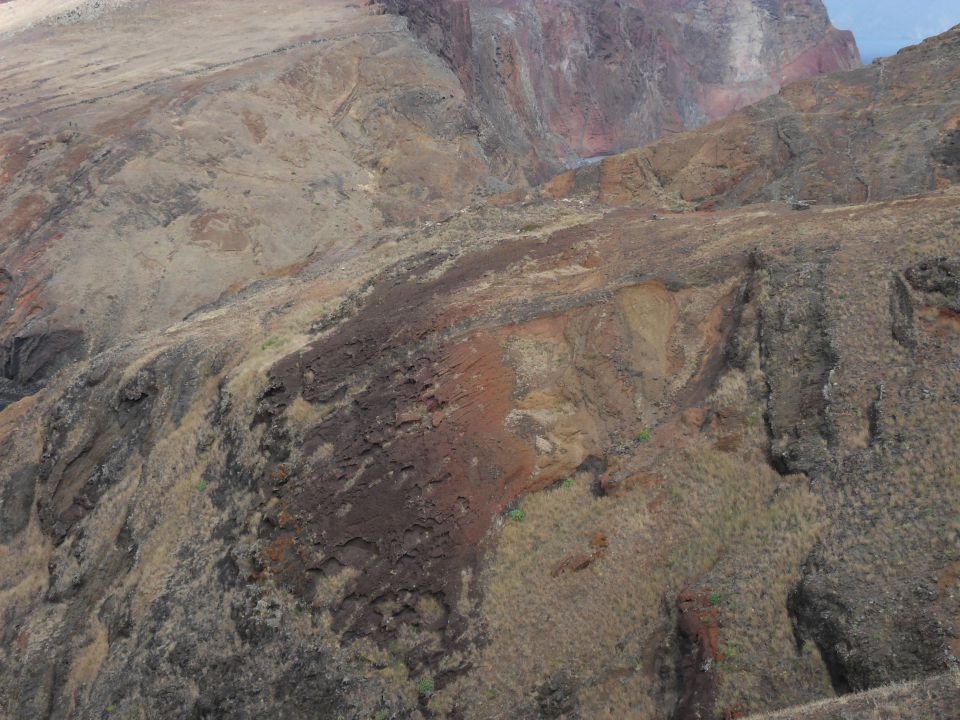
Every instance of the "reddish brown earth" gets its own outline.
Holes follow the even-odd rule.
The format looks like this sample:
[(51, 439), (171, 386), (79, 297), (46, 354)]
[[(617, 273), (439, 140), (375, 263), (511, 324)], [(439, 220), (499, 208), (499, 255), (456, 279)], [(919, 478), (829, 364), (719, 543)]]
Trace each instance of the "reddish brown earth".
[(856, 71), (798, 83), (697, 133), (682, 134), (560, 176), (551, 181), (548, 191), (556, 196), (589, 193), (603, 202), (709, 208), (764, 201), (826, 203), (845, 203), (889, 199), (948, 186), (957, 180), (956, 129), (960, 112), (953, 90), (958, 80), (957, 69), (945, 63), (939, 71), (943, 76), (931, 79), (929, 67), (958, 52), (956, 33), (909, 49)]
[[(733, 92), (740, 100), (704, 104), (676, 127), (695, 125), (777, 88), (784, 79), (814, 68), (794, 60), (826, 43), (846, 47), (852, 63), (853, 43), (830, 28), (818, 2), (801, 14), (725, 0), (694, 24), (710, 44), (680, 36), (684, 20), (656, 2), (578, 13), (573, 5), (399, 2), (358, 4), (337, 0), (285, 0), (269, 18), (258, 3), (188, 2), (172, 6), (150, 0), (99, 3), (56, 0), (34, 5), (18, 0), (0, 20), (7, 54), (0, 64), (0, 223), (0, 266), (10, 278), (0, 310), (0, 365), (18, 364), (17, 343), (39, 344), (52, 333), (75, 340), (64, 360), (97, 352), (133, 334), (160, 329), (252, 282), (294, 272), (309, 261), (340, 267), (379, 242), (383, 232), (439, 218), (492, 194), (519, 189), (584, 155), (632, 145), (663, 133), (660, 106), (698, 106), (695, 94)], [(689, 86), (677, 84), (695, 67), (710, 67), (698, 53), (711, 53), (745, 76), (731, 85), (728, 70)], [(635, 97), (615, 89), (637, 85), (654, 63), (676, 73)], [(24, 377), (0, 378), (0, 394), (9, 399), (23, 393)], [(36, 380), (52, 375), (63, 364), (51, 350)], [(742, 37), (718, 32), (740, 28), (741, 20), (754, 29)], [(25, 53), (51, 60), (26, 66), (17, 60)], [(105, 47), (97, 40), (101, 33), (116, 39)], [(611, 71), (611, 53), (624, 61)], [(511, 61), (500, 51), (512, 43)], [(546, 65), (533, 62), (542, 49)]]
[[(499, 179), (511, 170), (488, 157), (477, 139), (478, 117), (455, 76), (408, 33), (401, 19), (346, 2), (289, 0), (267, 19), (255, 2), (130, 3), (104, 17), (63, 25), (37, 25), (4, 39), (5, 60), (0, 61), (0, 265), (7, 279), (0, 311), (0, 365), (18, 363), (16, 344), (37, 341), (53, 332), (75, 334), (74, 354), (93, 354), (135, 333), (165, 327), (237, 287), (288, 272), (312, 258), (336, 268), (381, 239), (381, 229), (438, 217), (511, 185)], [(0, 393), (14, 395), (24, 379), (5, 375)], [(25, 53), (50, 60), (26, 65), (17, 60)], [(48, 377), (64, 363), (52, 361), (37, 377)], [(105, 48), (99, 41), (100, 33), (117, 40)]]
[(678, 4), (670, 0), (632, 0), (583, 3), (572, 0), (517, 0), (438, 2), (434, 0), (389, 0), (384, 6), (409, 17), (413, 28), (455, 68), (492, 121), (502, 142), (524, 155), (529, 176), (538, 180), (564, 162), (617, 152), (675, 132), (696, 128), (775, 92), (783, 85), (815, 75), (858, 67), (860, 59), (852, 34), (834, 29), (820, 0), (761, 2), (749, 0)]
[[(893, 716), (911, 703), (930, 718), (949, 718), (957, 704), (960, 532), (958, 269), (960, 226), (953, 146), (960, 93), (960, 28), (876, 66), (800, 84), (723, 122), (560, 177), (542, 192), (513, 191), (481, 203), (509, 172), (476, 134), (474, 107), (454, 73), (411, 38), (402, 21), (368, 6), (291, 2), (284, 13), (253, 14), (249, 4), (195, 4), (228, 19), (252, 54), (238, 59), (231, 33), (200, 38), (183, 25), (183, 75), (153, 75), (161, 50), (144, 42), (139, 91), (129, 77), (102, 72), (104, 88), (77, 84), (81, 115), (62, 98), (25, 94), (5, 140), (3, 213), (27, 224), (3, 251), (0, 296), (12, 334), (3, 372), (23, 376), (0, 419), (0, 717), (560, 718), (729, 718), (790, 708), (787, 717)], [(176, 22), (167, 5), (146, 2), (104, 17), (112, 33)], [(16, 36), (17, 47), (51, 47), (46, 25)], [(858, 161), (871, 192), (859, 196), (843, 176)], [(270, 243), (306, 242), (313, 250), (272, 257)], [(83, 23), (56, 36), (72, 47), (90, 40)], [(274, 44), (314, 22), (305, 46)], [(787, 150), (763, 151), (773, 124)], [(108, 313), (96, 305), (103, 291), (116, 295)], [(167, 273), (170, 285), (137, 294)], [(14, 80), (36, 71), (7, 65)], [(196, 73), (197, 56), (217, 67)]]

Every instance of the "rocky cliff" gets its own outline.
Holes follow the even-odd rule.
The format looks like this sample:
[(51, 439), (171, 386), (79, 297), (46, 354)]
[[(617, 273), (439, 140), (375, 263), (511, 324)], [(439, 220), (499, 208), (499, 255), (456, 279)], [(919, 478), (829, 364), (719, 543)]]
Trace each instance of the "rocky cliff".
[(651, 146), (634, 149), (600, 163), (556, 176), (547, 186), (548, 194), (585, 194), (607, 203), (709, 208), (767, 201), (807, 203), (851, 203), (894, 198), (949, 186), (958, 179), (958, 125), (960, 117), (952, 100), (954, 77), (931, 78), (930, 66), (958, 53), (956, 33), (951, 33), (855, 71), (798, 83), (699, 132), (678, 134)]
[[(0, 270), (0, 404), (35, 389), (61, 366), (138, 332), (160, 328), (252, 282), (295, 271), (311, 258), (337, 265), (381, 240), (384, 229), (440, 217), (492, 194), (526, 186), (585, 155), (609, 151), (702, 121), (775, 89), (785, 79), (854, 61), (853, 41), (831, 29), (819, 3), (780, 5), (725, 2), (683, 11), (664, 4), (482, 3), (401, 0), (362, 6), (333, 0), (285, 5), (274, 17), (252, 24), (249, 3), (196, 3), (164, 10), (149, 1), (97, 3), (62, 0), (6, 3), (0, 31), (8, 33), (0, 113), (0, 220), (3, 224)], [(22, 66), (18, 56), (33, 53), (58, 63)], [(102, 49), (91, 30), (99, 16), (99, 31), (116, 40)], [(840, 60), (816, 50), (825, 44), (846, 49)], [(730, 91), (738, 99), (718, 104), (713, 96)], [(799, 59), (809, 56), (828, 58), (817, 65)]]
[(388, 11), (406, 17), (413, 31), (420, 37), (457, 72), (467, 90), (472, 90), (473, 82), (473, 65), (472, 58), (473, 28), (471, 20), (471, 7), (468, 0), (448, 0), (441, 2), (434, 0), (382, 0), (379, 4)]
[(414, 28), (456, 68), (462, 79), (473, 85), (474, 94), (512, 150), (523, 152), (532, 178), (537, 179), (564, 163), (623, 150), (671, 133), (700, 126), (777, 91), (782, 85), (813, 75), (854, 68), (859, 64), (859, 54), (852, 34), (834, 29), (820, 0), (725, 0), (711, 3), (652, 0), (608, 0), (586, 3), (570, 0), (507, 0), (442, 3), (430, 0), (386, 2), (388, 8), (408, 15)]
[[(0, 305), (5, 313), (3, 371), (15, 384), (0, 413), (0, 718), (26, 718), (654, 718), (727, 720), (758, 712), (793, 718), (956, 715), (960, 622), (960, 447), (956, 444), (960, 378), (960, 178), (956, 148), (960, 99), (960, 28), (871, 67), (802, 83), (724, 122), (562, 176), (541, 191), (513, 187), (522, 167), (491, 149), (499, 131), (443, 60), (425, 50), (401, 19), (345, 0), (301, 2), (197, 1), (189, 6), (149, 0), (72, 27), (37, 26), (11, 39), (4, 67)], [(19, 62), (29, 51), (55, 59), (74, 84), (60, 92), (53, 64)], [(869, 198), (849, 176), (853, 167), (871, 188)]]

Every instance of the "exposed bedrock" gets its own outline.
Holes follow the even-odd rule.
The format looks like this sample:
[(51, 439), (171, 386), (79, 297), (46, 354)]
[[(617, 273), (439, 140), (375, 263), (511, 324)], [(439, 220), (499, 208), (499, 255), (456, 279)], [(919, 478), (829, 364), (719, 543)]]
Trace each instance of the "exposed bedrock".
[[(960, 601), (952, 589), (957, 579), (955, 505), (952, 481), (939, 443), (948, 430), (938, 424), (957, 409), (957, 349), (949, 340), (960, 326), (952, 322), (955, 263), (946, 257), (928, 258), (885, 279), (878, 273), (870, 283), (881, 299), (876, 339), (855, 341), (844, 308), (849, 296), (832, 291), (829, 277), (839, 247), (821, 246), (813, 256), (799, 250), (791, 259), (789, 276), (780, 263), (759, 263), (767, 294), (760, 317), (760, 351), (769, 392), (767, 415), (773, 465), (782, 473), (803, 473), (825, 500), (833, 521), (804, 564), (802, 577), (787, 599), (799, 647), (815, 642), (838, 693), (862, 690), (958, 668)], [(877, 360), (888, 351), (911, 369), (902, 372)], [(932, 535), (911, 532), (913, 527), (929, 527)], [(851, 386), (850, 369), (858, 363), (857, 380)], [(912, 468), (923, 476), (906, 485)]]
[[(660, 717), (732, 713), (812, 700), (828, 690), (864, 687), (951, 667), (957, 608), (951, 523), (959, 504), (952, 487), (933, 482), (954, 460), (955, 331), (922, 309), (938, 300), (950, 241), (937, 233), (955, 215), (955, 197), (949, 193), (880, 206), (924, 218), (914, 229), (921, 256), (892, 241), (900, 230), (869, 207), (801, 213), (775, 206), (656, 220), (634, 209), (595, 211), (574, 203), (473, 211), (426, 231), (434, 248), (398, 261), (331, 302), (312, 299), (301, 284), (199, 314), (170, 333), (149, 335), (61, 372), (45, 390), (0, 413), (1, 473), (0, 552), (17, 559), (3, 583), (3, 710), (14, 717), (65, 717), (80, 706), (170, 716), (254, 717), (265, 701), (292, 719), (308, 705), (348, 716), (468, 716), (492, 705), (511, 717), (595, 716), (612, 706)], [(908, 277), (917, 346), (904, 348), (891, 331), (893, 277)], [(415, 690), (426, 677), (435, 689), (429, 702)], [(784, 461), (770, 468), (770, 434)], [(787, 689), (768, 680), (791, 676)]]
[[(719, 304), (729, 299), (718, 280), (699, 293), (693, 288), (678, 296), (657, 280), (606, 291), (507, 304), (478, 313), (453, 300), (484, 276), (513, 271), (516, 262), (551, 264), (574, 250), (577, 234), (557, 231), (548, 244), (531, 237), (450, 263), (441, 253), (414, 259), (377, 279), (362, 307), (329, 337), (275, 366), (258, 417), (269, 426), (262, 445), (286, 479), (278, 484), (264, 530), (270, 543), (268, 572), (308, 600), (317, 592), (312, 579), (352, 571), (333, 615), (334, 628), (353, 634), (393, 636), (406, 624), (441, 633), (444, 645), (455, 648), (463, 631), (462, 611), (477, 599), (465, 597), (461, 574), (477, 570), (484, 539), (497, 519), (516, 499), (590, 467), (589, 459), (607, 455), (617, 443), (632, 442), (630, 426), (668, 417), (669, 407), (707, 395), (723, 365), (723, 340), (731, 328), (719, 318)], [(323, 422), (303, 430), (298, 462), (289, 461), (290, 421), (299, 415), (298, 407), (328, 408)], [(699, 355), (671, 345), (682, 331), (699, 347)], [(630, 473), (603, 465), (608, 489)], [(560, 415), (549, 407), (554, 401), (570, 407)], [(644, 307), (658, 308), (655, 316), (643, 317)], [(701, 298), (695, 311), (692, 294)]]
[(546, 191), (553, 196), (595, 197), (603, 202), (704, 210), (770, 201), (799, 205), (856, 203), (890, 199), (945, 188), (957, 183), (954, 143), (960, 120), (960, 80), (955, 73), (938, 72), (935, 64), (960, 62), (960, 33), (954, 30), (870, 66), (797, 83), (698, 132), (673, 134), (658, 142), (552, 178)]
[[(497, 188), (490, 146), (456, 75), (409, 35), (402, 19), (339, 0), (281, 3), (284, 12), (249, 14), (253, 0), (199, 0), (193, 6), (254, 30), (243, 41), (267, 54), (117, 96), (116, 106), (88, 96), (84, 114), (31, 104), (29, 130), (5, 133), (0, 206), (12, 242), (1, 244), (2, 372), (9, 382), (45, 384), (0, 410), (0, 716), (17, 719), (106, 717), (423, 719), (735, 718), (953, 669), (960, 654), (960, 448), (960, 329), (956, 283), (960, 196), (942, 140), (956, 127), (960, 29), (869, 68), (798, 84), (712, 128), (671, 138), (557, 180), (557, 195), (473, 202)], [(957, 684), (947, 676), (911, 687), (921, 709), (954, 720)], [(123, 28), (141, 10), (143, 23), (185, 23), (170, 4), (147, 0), (112, 18)], [(636, 3), (599, 3), (569, 23), (600, 22), (610, 37)], [(492, 23), (507, 9), (524, 8), (524, 33), (554, 23), (532, 3), (485, 3)], [(189, 35), (202, 44), (204, 62), (235, 62), (235, 38)], [(309, 43), (274, 53), (276, 39), (310, 21)], [(45, 141), (39, 128), (76, 117), (90, 124)], [(750, 5), (799, 17), (809, 3)], [(675, 2), (710, 13), (740, 4)], [(60, 38), (97, 43), (71, 25)], [(842, 705), (856, 719), (870, 695)]]
[(499, 137), (526, 158), (528, 176), (534, 179), (581, 158), (613, 153), (682, 130), (696, 128), (777, 91), (781, 86), (817, 74), (849, 69), (859, 66), (859, 54), (852, 34), (833, 29), (820, 0), (779, 1), (741, 0), (681, 5), (663, 0), (580, 2), (573, 0), (517, 0), (440, 2), (436, 0), (387, 0), (386, 7), (409, 17), (412, 27), (453, 66), (499, 131)]
[(457, 73), (469, 93), (472, 89), (473, 71), (472, 55), (473, 29), (471, 21), (471, 9), (469, 0), (379, 0), (379, 4), (383, 5), (388, 11), (407, 17), (413, 31), (424, 40), (429, 47), (443, 58)]

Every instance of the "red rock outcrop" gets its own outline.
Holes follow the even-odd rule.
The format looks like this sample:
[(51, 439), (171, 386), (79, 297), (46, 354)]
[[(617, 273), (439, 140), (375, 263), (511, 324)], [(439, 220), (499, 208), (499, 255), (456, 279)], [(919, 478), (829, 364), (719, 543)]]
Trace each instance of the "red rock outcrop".
[(950, 186), (960, 180), (960, 116), (957, 105), (957, 77), (933, 72), (934, 63), (950, 63), (960, 56), (960, 27), (866, 68), (792, 84), (770, 98), (737, 112), (699, 132), (681, 133), (558, 176), (544, 186), (552, 196), (591, 195), (605, 203), (704, 209), (738, 206), (755, 202), (854, 203), (895, 198)]
[(605, 0), (585, 3), (578, 0), (506, 0), (441, 3), (434, 0), (387, 0), (386, 8), (409, 17), (412, 28), (456, 69), (462, 80), (473, 84), (472, 91), (499, 131), (498, 136), (528, 160), (530, 178), (539, 179), (564, 162), (613, 153), (682, 130), (699, 127), (777, 91), (781, 86), (810, 76), (856, 67), (861, 60), (852, 34), (834, 29), (820, 0), (724, 0), (707, 4), (664, 0)]

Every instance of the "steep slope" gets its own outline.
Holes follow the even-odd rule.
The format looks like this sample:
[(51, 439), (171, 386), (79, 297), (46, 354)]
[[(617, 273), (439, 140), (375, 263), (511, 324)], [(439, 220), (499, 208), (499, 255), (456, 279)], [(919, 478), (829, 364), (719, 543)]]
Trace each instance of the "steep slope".
[[(319, 256), (301, 269), (235, 292), (169, 329), (144, 333), (62, 370), (45, 389), (0, 411), (0, 564), (9, 570), (0, 581), (0, 713), (16, 718), (122, 715), (185, 717), (513, 718), (738, 717), (956, 668), (960, 617), (960, 449), (956, 440), (960, 377), (960, 188), (944, 173), (943, 187), (912, 197), (794, 210), (783, 202), (670, 215), (660, 206), (610, 205), (585, 196), (466, 208), (437, 223), (373, 243), (343, 268)], [(904, 56), (899, 78), (954, 78), (960, 68), (953, 31)], [(933, 90), (925, 113), (947, 118), (957, 95)], [(948, 677), (935, 685), (948, 714), (960, 698)], [(901, 93), (882, 94), (873, 111), (894, 111)], [(821, 167), (805, 163), (793, 176), (806, 183)]]
[[(158, 0), (37, 3), (13, 0), (2, 5), (0, 33), (6, 33), (0, 79), (0, 405), (35, 390), (60, 367), (139, 333), (165, 327), (251, 282), (297, 271), (309, 260), (340, 266), (402, 226), (437, 219), (490, 195), (525, 186), (582, 155), (632, 144), (661, 133), (660, 105), (702, 107), (682, 122), (694, 124), (776, 88), (783, 79), (853, 62), (853, 43), (830, 28), (818, 1), (785, 7), (729, 1), (713, 5), (697, 21), (655, 3), (611, 9), (574, 13), (575, 4), (389, 2), (361, 5), (343, 0), (282, 0), (269, 12), (253, 0), (163, 3)], [(635, 88), (654, 63), (680, 69), (704, 64), (700, 52), (726, 58), (714, 77), (679, 88), (680, 75), (620, 98), (613, 86)], [(680, 31), (695, 26), (704, 38), (724, 23), (753, 30), (705, 43)], [(799, 62), (823, 44), (846, 50), (847, 61)], [(609, 126), (603, 149), (578, 129), (590, 116)], [(608, 73), (600, 50), (611, 42), (628, 74)], [(640, 27), (663, 34), (647, 55), (637, 52)], [(693, 98), (736, 88), (733, 104)], [(496, 42), (524, 49), (507, 63)], [(552, 64), (541, 68), (531, 65), (541, 49)], [(564, 17), (587, 21), (564, 30)]]
[(956, 29), (859, 70), (794, 84), (776, 95), (695, 133), (679, 135), (554, 179), (551, 191), (557, 194), (588, 193), (607, 203), (665, 204), (679, 207), (699, 205), (732, 207), (745, 203), (769, 201), (843, 203), (888, 199), (944, 187), (958, 181), (960, 164), (960, 29)]
[(852, 34), (832, 29), (821, 0), (725, 0), (713, 3), (637, 0), (582, 3), (575, 0), (479, 0), (442, 3), (435, 0), (385, 0), (386, 8), (409, 16), (414, 27), (473, 87), (474, 95), (507, 143), (524, 154), (531, 178), (540, 179), (562, 163), (623, 150), (681, 130), (696, 128), (777, 91), (782, 85), (817, 74), (858, 67), (859, 55)]
[(27, 3), (20, 0), (1, 0), (0, 5), (0, 37), (17, 33), (38, 24), (47, 24), (52, 23), (63, 24), (106, 12), (130, 1), (131, 0), (33, 0)]
[[(168, 326), (197, 308), (255, 280), (295, 271), (310, 257), (337, 266), (378, 240), (384, 227), (441, 216), (484, 195), (509, 188), (510, 165), (491, 162), (477, 139), (484, 123), (464, 95), (457, 78), (407, 32), (403, 20), (338, 0), (279, 2), (269, 14), (255, 1), (164, 3), (136, 2), (105, 16), (68, 25), (39, 25), (4, 41), (0, 88), (0, 401), (26, 393), (68, 360), (98, 351), (137, 332)], [(23, 56), (44, 58), (44, 62), (22, 63)]]

